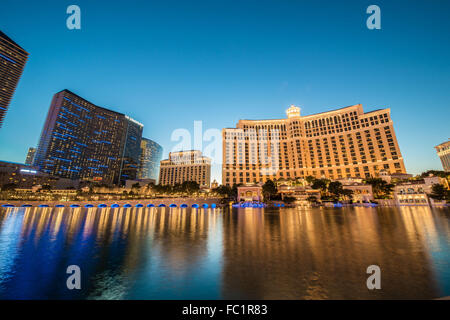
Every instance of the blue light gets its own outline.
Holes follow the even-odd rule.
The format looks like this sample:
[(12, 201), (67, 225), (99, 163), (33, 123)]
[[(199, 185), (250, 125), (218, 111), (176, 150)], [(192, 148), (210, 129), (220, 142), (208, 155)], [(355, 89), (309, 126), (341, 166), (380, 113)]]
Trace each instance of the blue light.
[(4, 58), (4, 59), (13, 63), (16, 64), (17, 62), (2, 54), (0, 54), (0, 57)]
[(82, 143), (76, 142), (75, 143), (81, 146), (88, 147), (87, 145)]

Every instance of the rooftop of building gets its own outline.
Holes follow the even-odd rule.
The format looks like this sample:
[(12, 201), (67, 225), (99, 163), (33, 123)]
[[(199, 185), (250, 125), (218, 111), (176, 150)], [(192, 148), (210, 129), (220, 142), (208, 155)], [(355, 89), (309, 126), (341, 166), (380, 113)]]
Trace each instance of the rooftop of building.
[(449, 140), (442, 143), (434, 147), (437, 148), (446, 146), (450, 146), (450, 138)]
[(0, 38), (3, 38), (9, 42), (23, 51), (28, 55), (28, 52), (13, 40), (9, 37), (3, 32), (0, 29)]
[[(366, 115), (386, 110), (390, 110), (388, 108), (384, 109), (378, 109), (366, 112), (364, 112), (361, 104), (352, 105), (331, 110), (304, 116), (287, 118), (275, 119), (240, 119), (238, 123), (247, 121), (256, 122), (284, 122), (288, 119), (292, 119), (291, 120), (299, 118), (303, 120), (308, 120), (312, 118), (330, 115), (331, 116), (336, 113), (340, 113), (354, 109), (358, 110), (358, 115)], [(224, 128), (227, 129), (236, 129), (234, 128)], [(288, 110), (292, 108), (291, 105)]]
[(57, 92), (57, 94), (65, 92), (77, 97), (78, 98), (96, 107), (97, 108), (104, 110), (108, 112), (110, 112), (123, 116), (125, 116), (125, 114), (103, 107), (97, 105), (91, 102), (75, 93), (67, 89), (60, 90), (62, 91)]

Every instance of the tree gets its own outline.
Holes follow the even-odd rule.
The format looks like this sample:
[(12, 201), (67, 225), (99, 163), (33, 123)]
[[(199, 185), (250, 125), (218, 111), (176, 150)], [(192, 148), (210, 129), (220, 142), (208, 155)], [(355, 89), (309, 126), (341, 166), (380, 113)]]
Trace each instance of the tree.
[(312, 176), (308, 176), (304, 179), (310, 184), (313, 184), (316, 179), (316, 178)]
[(315, 179), (313, 182), (311, 187), (314, 189), (319, 189), (323, 191), (324, 193), (327, 190), (328, 184), (331, 182), (327, 179)]
[(317, 197), (315, 196), (308, 196), (308, 198), (306, 200), (313, 203), (318, 203)]
[(200, 189), (200, 185), (195, 181), (185, 181), (181, 184), (181, 188), (182, 192), (184, 192), (188, 194), (190, 194), (198, 192)]
[(230, 186), (226, 185), (221, 185), (214, 189), (213, 190), (214, 192), (222, 196), (227, 197), (232, 197), (232, 188)]
[(372, 187), (375, 199), (382, 199), (389, 198), (391, 193), (392, 193), (394, 186), (393, 184), (389, 184), (384, 180), (380, 178), (369, 178), (365, 180), (365, 183), (370, 184)]
[(352, 197), (354, 193), (354, 191), (349, 189), (343, 189), (342, 194), (345, 197), (350, 198), (348, 199), (352, 200)]
[(449, 194), (448, 190), (441, 184), (434, 184), (432, 187), (432, 192), (430, 195), (430, 197), (436, 200), (442, 201), (443, 200), (449, 200), (448, 194)]
[(339, 197), (342, 193), (343, 195), (343, 189), (342, 184), (338, 181), (332, 181), (334, 182), (330, 182), (328, 186), (328, 191), (333, 195), (336, 197)]
[(231, 189), (231, 198), (235, 201), (237, 201), (238, 193), (238, 186), (242, 185), (240, 184), (234, 184)]
[(138, 191), (141, 187), (141, 185), (137, 182), (132, 185), (132, 189), (138, 189)]
[(262, 187), (262, 192), (263, 190), (264, 197), (270, 200), (273, 195), (274, 197), (277, 193), (277, 188), (275, 184), (272, 180), (271, 181), (270, 179), (266, 181)]
[(433, 170), (429, 170), (424, 172), (419, 176), (422, 177), (427, 177), (431, 175), (436, 176), (443, 178), (447, 178), (449, 175), (449, 173), (444, 171)]

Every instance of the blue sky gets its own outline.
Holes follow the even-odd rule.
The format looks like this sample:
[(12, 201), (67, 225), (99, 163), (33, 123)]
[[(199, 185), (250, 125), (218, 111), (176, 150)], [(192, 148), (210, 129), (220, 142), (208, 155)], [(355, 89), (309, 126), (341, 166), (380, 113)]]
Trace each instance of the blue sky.
[[(360, 103), (366, 111), (390, 107), (395, 129), (408, 172), (418, 173), (428, 169), (443, 169), (433, 147), (449, 139), (450, 65), (449, 19), (450, 1), (281, 1), (218, 1), (98, 1), (29, 1), (3, 0), (0, 15), (0, 29), (28, 51), (30, 57), (0, 132), (0, 160), (23, 162), (29, 146), (36, 146), (53, 94), (66, 88), (94, 103), (129, 115), (144, 124), (144, 136), (156, 141), (164, 147), (166, 155), (176, 143), (170, 139), (173, 129), (184, 128), (192, 132), (195, 120), (203, 120), (203, 129), (233, 127), (239, 119), (265, 119), (285, 117), (285, 110), (291, 103), (300, 106), (304, 115)], [(68, 30), (66, 26), (66, 8), (72, 4), (80, 5), (82, 15), (81, 30)], [(376, 3), (381, 9), (381, 30), (368, 30), (366, 26), (366, 7)], [(220, 180), (220, 170), (214, 168), (212, 177)]]

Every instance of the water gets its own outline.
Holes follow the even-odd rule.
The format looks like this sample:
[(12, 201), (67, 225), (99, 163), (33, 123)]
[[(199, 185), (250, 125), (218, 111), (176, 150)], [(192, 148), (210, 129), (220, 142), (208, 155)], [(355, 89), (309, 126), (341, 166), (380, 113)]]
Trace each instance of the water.
[[(424, 207), (404, 207), (400, 208), (369, 208), (311, 209), (289, 208), (263, 209), (188, 209), (150, 208), (110, 209), (30, 208), (0, 209), (0, 299), (362, 299), (412, 299), (450, 296), (450, 210)], [(68, 265), (78, 265), (82, 269), (82, 290), (68, 290), (66, 286), (66, 270)], [(371, 291), (366, 288), (366, 268), (373, 263), (381, 267), (381, 291)]]

